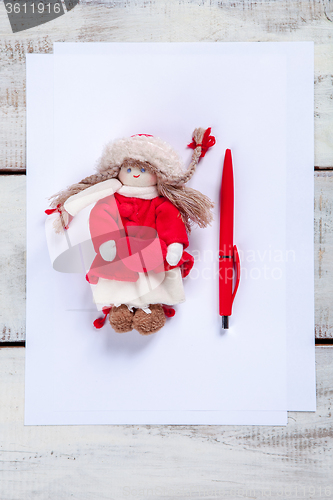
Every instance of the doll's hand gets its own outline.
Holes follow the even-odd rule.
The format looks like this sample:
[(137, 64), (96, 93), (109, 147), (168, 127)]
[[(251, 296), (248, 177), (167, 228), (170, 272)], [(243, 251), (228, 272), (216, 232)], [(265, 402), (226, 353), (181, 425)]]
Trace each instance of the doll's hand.
[(183, 245), (180, 243), (171, 243), (167, 248), (167, 253), (166, 260), (170, 266), (176, 266), (179, 262), (182, 256), (183, 252)]
[(114, 240), (109, 240), (104, 243), (99, 247), (99, 251), (102, 257), (105, 261), (113, 261), (116, 255), (116, 245)]

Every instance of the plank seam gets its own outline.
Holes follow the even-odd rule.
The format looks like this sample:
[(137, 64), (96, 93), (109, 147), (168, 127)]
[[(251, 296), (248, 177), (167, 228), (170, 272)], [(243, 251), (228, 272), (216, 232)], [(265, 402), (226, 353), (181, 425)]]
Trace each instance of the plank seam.
[(8, 341), (4, 342), (0, 342), (0, 349), (2, 348), (6, 348), (11, 347), (9, 348), (16, 347), (24, 347), (26, 346), (26, 342), (24, 341)]
[[(0, 349), (3, 348), (7, 348), (26, 347), (26, 342), (24, 341), (16, 341), (18, 342), (12, 341), (7, 341), (5, 342), (0, 342)], [(317, 346), (322, 345), (333, 346), (333, 339), (331, 338), (317, 338), (319, 339), (315, 339), (315, 345)]]
[(10, 168), (6, 169), (0, 169), (0, 175), (26, 175), (26, 169), (21, 169)]
[(333, 345), (333, 338), (316, 338), (315, 341), (315, 345)]

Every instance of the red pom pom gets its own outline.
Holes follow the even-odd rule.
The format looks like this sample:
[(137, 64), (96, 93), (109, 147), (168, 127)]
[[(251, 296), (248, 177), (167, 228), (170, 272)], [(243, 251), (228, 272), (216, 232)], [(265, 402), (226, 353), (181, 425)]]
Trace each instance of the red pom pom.
[(104, 317), (97, 318), (93, 323), (94, 327), (98, 329), (102, 328), (104, 325), (107, 317), (112, 308), (113, 307), (105, 307), (101, 309), (104, 315)]
[(94, 327), (97, 329), (101, 329), (104, 325), (106, 320), (106, 316), (102, 317), (101, 319), (101, 317), (96, 319), (93, 323)]
[(162, 306), (166, 317), (172, 317), (174, 316), (176, 311), (175, 310), (174, 308), (163, 305), (164, 306)]

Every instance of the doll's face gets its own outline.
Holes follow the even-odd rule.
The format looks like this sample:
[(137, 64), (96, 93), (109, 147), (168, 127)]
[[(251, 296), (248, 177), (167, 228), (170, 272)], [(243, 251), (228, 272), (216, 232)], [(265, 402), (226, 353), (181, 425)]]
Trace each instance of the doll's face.
[(146, 164), (142, 162), (130, 160), (127, 161), (125, 160), (118, 174), (118, 178), (123, 185), (131, 186), (144, 187), (152, 186), (157, 184), (157, 179), (156, 175), (149, 171)]

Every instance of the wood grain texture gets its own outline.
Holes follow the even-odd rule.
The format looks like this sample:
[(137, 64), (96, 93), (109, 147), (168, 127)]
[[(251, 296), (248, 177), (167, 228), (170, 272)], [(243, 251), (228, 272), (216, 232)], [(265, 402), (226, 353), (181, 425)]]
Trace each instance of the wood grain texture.
[(328, 347), (320, 347), (316, 349), (317, 365), (317, 390), (318, 408), (316, 413), (289, 413), (288, 427), (175, 426), (23, 426), (24, 388), (24, 348), (0, 349), (0, 498), (4, 500), (33, 499), (113, 500), (130, 499), (173, 500), (180, 498), (202, 499), (273, 498), (313, 499), (332, 498), (333, 430), (331, 413), (332, 397), (331, 383), (333, 376), (333, 350)]
[(316, 172), (315, 177), (315, 201), (314, 205), (315, 215), (315, 274), (316, 338), (333, 338), (333, 171), (328, 172)]
[(319, 167), (333, 166), (333, 47), (332, 39), (333, 27), (333, 8), (330, 0), (276, 0), (256, 1), (252, 0), (236, 1), (205, 0), (201, 1), (179, 0), (114, 0), (84, 0), (70, 12), (49, 23), (12, 35), (3, 2), (0, 5), (0, 169), (25, 170), (25, 56), (26, 52), (51, 53), (54, 41), (94, 42), (101, 41), (133, 42), (250, 41), (298, 41), (315, 40), (315, 163)]
[[(25, 339), (25, 175), (14, 176), (0, 176), (0, 222), (2, 234), (0, 249), (0, 342), (9, 341), (20, 341)], [(315, 330), (316, 338), (333, 339), (333, 196), (333, 172), (317, 172), (315, 174), (315, 221)]]
[(11, 341), (19, 341), (24, 339), (25, 335), (25, 277), (26, 271), (25, 258), (26, 254), (25, 245), (26, 228), (25, 227), (25, 175), (0, 176), (0, 231), (1, 235), (0, 246), (0, 342)]

